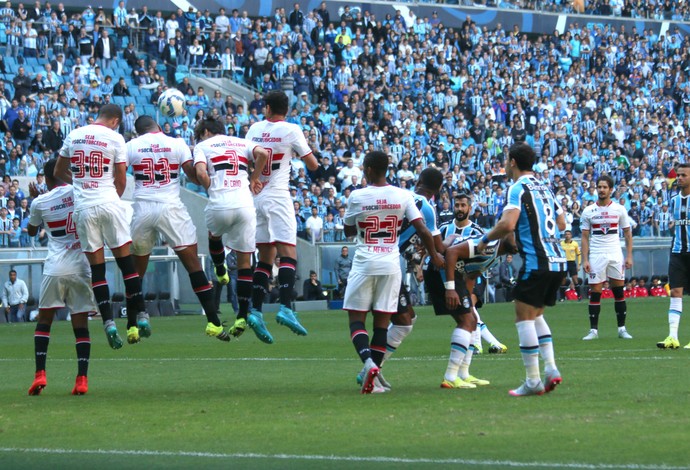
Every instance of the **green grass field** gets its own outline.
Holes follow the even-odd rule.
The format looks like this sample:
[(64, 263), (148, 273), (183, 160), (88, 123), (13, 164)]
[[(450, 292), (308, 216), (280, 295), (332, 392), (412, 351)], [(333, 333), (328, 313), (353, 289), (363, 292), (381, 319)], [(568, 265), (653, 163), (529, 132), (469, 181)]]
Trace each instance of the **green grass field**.
[[(413, 332), (384, 370), (394, 390), (381, 395), (360, 395), (354, 379), (361, 366), (350, 341), (346, 315), (341, 311), (305, 312), (300, 316), (311, 333), (305, 338), (295, 336), (267, 315), (276, 344), (261, 344), (251, 332), (228, 344), (204, 336), (202, 317), (153, 318), (154, 335), (141, 343), (117, 351), (109, 350), (99, 322), (90, 322), (93, 340), (89, 394), (79, 397), (70, 396), (76, 372), (72, 331), (67, 321), (54, 325), (48, 359), (48, 386), (38, 398), (26, 395), (33, 376), (33, 324), (0, 326), (0, 469), (35, 468), (289, 468), (422, 468), (456, 463), (483, 468), (690, 468), (688, 433), (690, 426), (690, 350), (661, 351), (654, 344), (666, 336), (668, 300), (643, 299), (628, 301), (628, 328), (634, 340), (618, 340), (612, 302), (603, 303), (599, 341), (584, 342), (580, 339), (588, 330), (587, 303), (560, 304), (547, 312), (563, 382), (554, 393), (540, 397), (512, 398), (506, 393), (524, 378), (510, 303), (484, 307), (482, 317), (497, 337), (510, 347), (507, 355), (483, 355), (474, 359), (472, 374), (492, 381), (491, 385), (474, 390), (447, 390), (438, 388), (446, 365), (452, 326), (448, 317), (436, 317), (425, 307)], [(690, 322), (681, 323), (681, 344), (690, 342)]]

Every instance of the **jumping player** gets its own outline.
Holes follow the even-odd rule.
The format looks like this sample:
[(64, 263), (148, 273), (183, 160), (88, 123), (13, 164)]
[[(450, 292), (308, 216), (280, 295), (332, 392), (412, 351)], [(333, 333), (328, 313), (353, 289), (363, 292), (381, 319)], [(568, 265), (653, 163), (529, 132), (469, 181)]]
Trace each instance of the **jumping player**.
[(278, 323), (286, 326), (297, 335), (306, 335), (307, 331), (301, 324), (298, 317), (291, 307), (292, 294), (295, 282), (296, 266), (296, 223), (293, 204), (289, 191), (291, 160), (294, 155), (303, 160), (307, 168), (312, 171), (318, 169), (318, 161), (314, 156), (299, 126), (284, 121), (289, 109), (288, 95), (281, 91), (271, 91), (264, 96), (266, 112), (264, 121), (253, 124), (246, 135), (246, 139), (265, 148), (269, 155), (267, 163), (260, 173), (255, 198), (257, 224), (256, 229), (256, 242), (259, 252), (259, 260), (253, 276), (252, 309), (246, 321), (260, 340), (266, 343), (273, 343), (273, 338), (263, 321), (262, 306), (268, 287), (268, 282), (277, 253), (280, 259), (278, 277), (280, 309), (276, 317)]
[(189, 275), (192, 287), (200, 302), (208, 320), (206, 334), (224, 341), (230, 341), (230, 336), (223, 328), (217, 314), (217, 308), (213, 287), (209, 282), (198, 259), (196, 229), (186, 208), (180, 199), (179, 192), (180, 185), (179, 180), (180, 170), (184, 171), (192, 182), (196, 181), (190, 149), (183, 140), (166, 136), (152, 117), (144, 115), (135, 120), (135, 129), (139, 137), (127, 142), (128, 161), (132, 168), (135, 181), (133, 215), (131, 230), (133, 242), (132, 251), (139, 276), (143, 280), (148, 265), (150, 254), (159, 234), (163, 236), (169, 246), (173, 248)]
[[(345, 217), (344, 234), (349, 237), (356, 236), (357, 246), (345, 293), (343, 310), (348, 310), (351, 339), (360, 358), (365, 365), (362, 393), (382, 392), (386, 390), (377, 379), (386, 349), (387, 333), (391, 315), (397, 312), (399, 291), (402, 275), (399, 262), (398, 233), (405, 218), (413, 225), (429, 254), (434, 265), (440, 267), (444, 265), (442, 257), (436, 251), (433, 237), (425, 225), (411, 193), (402, 189), (390, 186), (385, 182), (389, 158), (384, 152), (374, 151), (367, 154), (364, 159), (364, 173), (370, 185), (353, 192), (350, 197)], [(365, 326), (366, 315), (371, 309), (374, 319), (374, 327), (371, 345)]]
[(131, 240), (128, 213), (129, 209), (120, 199), (126, 187), (127, 151), (124, 139), (117, 131), (122, 121), (123, 113), (121, 107), (113, 104), (105, 104), (100, 109), (95, 123), (73, 130), (64, 140), (55, 169), (56, 178), (74, 186), (74, 221), (79, 238), (92, 270), (92, 287), (104, 324), (105, 330), (110, 346), (114, 349), (120, 349), (123, 343), (119, 336), (114, 322), (108, 284), (106, 280), (104, 246), (109, 247), (123, 276), (127, 300), (127, 339), (130, 344), (140, 342), (140, 336), (148, 337), (152, 334), (143, 298), (140, 279), (130, 253)]
[[(625, 277), (625, 270), (633, 267), (633, 238), (627, 212), (624, 207), (611, 199), (614, 186), (613, 179), (607, 175), (601, 175), (597, 181), (598, 202), (585, 208), (581, 216), (582, 244), (582, 258), (584, 270), (587, 274), (591, 291), (589, 305), (590, 331), (582, 340), (593, 340), (598, 338), (598, 323), (600, 312), (600, 302), (603, 283), (608, 279), (615, 299), (614, 304), (618, 327), (618, 337), (622, 339), (632, 339), (625, 326), (627, 309), (624, 291)], [(626, 248), (626, 255), (624, 262), (620, 245), (619, 230), (623, 231)]]
[[(255, 250), (256, 224), (256, 212), (252, 198), (252, 191), (258, 191), (260, 187), (258, 176), (267, 162), (269, 155), (265, 149), (246, 140), (226, 135), (223, 123), (212, 118), (207, 118), (198, 122), (195, 128), (195, 137), (197, 144), (194, 149), (194, 162), (197, 181), (209, 192), (209, 201), (205, 211), (206, 221), (209, 232), (209, 250), (220, 283), (227, 284), (229, 280), (225, 263), (225, 250), (222, 237), (227, 234), (227, 245), (237, 254), (237, 293), (239, 310), (236, 321), (229, 331), (236, 338), (246, 330), (252, 282), (251, 257)], [(255, 161), (255, 169), (252, 173), (251, 180), (248, 178), (250, 161)]]
[(39, 395), (47, 385), (46, 362), (51, 328), (56, 310), (65, 306), (71, 309), (71, 320), (76, 342), (77, 363), (78, 367), (76, 382), (72, 391), (72, 395), (82, 395), (88, 392), (88, 382), (87, 378), (91, 346), (88, 325), (88, 313), (98, 311), (91, 287), (91, 274), (88, 262), (82, 251), (73, 222), (74, 195), (72, 187), (56, 180), (54, 176), (55, 160), (50, 160), (44, 165), (45, 180), (49, 192), (40, 195), (35, 183), (30, 184), (30, 195), (35, 198), (32, 204), (28, 230), (29, 236), (35, 236), (43, 223), (48, 235), (48, 254), (44, 263), (39, 304), (39, 313), (34, 336), (35, 361), (36, 365), (35, 378), (29, 390), (29, 395)]

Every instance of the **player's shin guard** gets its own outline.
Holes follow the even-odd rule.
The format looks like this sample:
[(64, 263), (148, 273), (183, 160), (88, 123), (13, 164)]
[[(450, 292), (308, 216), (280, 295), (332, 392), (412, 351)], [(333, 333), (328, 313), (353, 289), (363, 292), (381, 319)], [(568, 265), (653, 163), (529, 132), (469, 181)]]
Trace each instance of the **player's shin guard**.
[(680, 320), (682, 312), (682, 297), (672, 297), (670, 300), (669, 313), (668, 311), (669, 331), (669, 335), (674, 339), (678, 340), (678, 332)]
[(214, 294), (213, 285), (208, 280), (203, 271), (198, 271), (189, 274), (190, 281), (193, 289), (206, 315), (208, 321), (216, 326), (220, 326), (220, 321), (217, 315), (217, 307)]
[(215, 271), (218, 276), (222, 276), (226, 273), (225, 262), (225, 250), (221, 239), (213, 239), (209, 238), (209, 253), (211, 257), (212, 262), (215, 268)]
[(89, 332), (87, 328), (75, 328), (74, 330), (75, 339), (76, 343), (75, 343), (78, 365), (78, 376), (84, 376), (88, 375), (88, 371), (90, 356), (91, 345)]
[(296, 268), (297, 260), (287, 257), (281, 257), (278, 276), (279, 286), (279, 303), (291, 309), (292, 307), (292, 298), (294, 289)]
[(35, 356), (36, 372), (45, 370), (46, 366), (47, 351), (49, 346), (51, 325), (41, 323), (37, 323), (35, 330), (34, 339)]
[(104, 324), (113, 320), (113, 315), (108, 284), (106, 280), (106, 270), (105, 263), (102, 263), (91, 266), (92, 276), (92, 289)]
[(141, 312), (145, 312), (146, 310), (141, 284), (141, 280), (135, 269), (132, 255), (115, 259), (122, 274), (126, 293), (127, 317), (127, 328), (137, 326), (137, 315)]
[(351, 339), (356, 351), (363, 363), (372, 357), (369, 341), (369, 336), (366, 330), (363, 322), (352, 322), (350, 325)]
[(375, 364), (379, 367), (381, 367), (386, 349), (387, 334), (388, 332), (387, 328), (378, 328), (374, 327), (373, 334), (371, 341), (371, 357)]
[(272, 265), (259, 261), (253, 275), (252, 296), (252, 307), (261, 312), (264, 299), (268, 291), (268, 284), (272, 269)]
[(252, 293), (252, 269), (238, 269), (237, 288), (237, 298), (239, 307), (239, 311), (237, 317), (246, 319), (249, 308), (249, 303)]
[(546, 373), (556, 368), (554, 352), (551, 331), (542, 314), (535, 319), (535, 328), (538, 336), (539, 348), (541, 356), (544, 362)]
[(391, 324), (387, 330), (387, 334), (386, 351), (384, 355), (383, 362), (389, 359), (391, 355), (395, 352), (405, 338), (411, 333), (413, 326), (411, 325), (407, 326)]
[(590, 292), (589, 311), (590, 329), (598, 329), (598, 323), (600, 312), (600, 308), (601, 292)]
[(612, 292), (614, 296), (615, 301), (614, 305), (618, 326), (619, 328), (625, 326), (627, 310), (627, 305), (624, 294), (624, 290), (623, 286), (612, 287)]

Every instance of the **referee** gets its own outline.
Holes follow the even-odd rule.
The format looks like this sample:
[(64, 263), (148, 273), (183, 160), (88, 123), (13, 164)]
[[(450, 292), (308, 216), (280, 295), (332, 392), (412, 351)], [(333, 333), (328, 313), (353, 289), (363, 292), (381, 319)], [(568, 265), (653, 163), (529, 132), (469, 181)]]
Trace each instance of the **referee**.
[[(577, 242), (572, 239), (572, 232), (569, 230), (565, 230), (565, 238), (560, 243), (562, 248), (565, 253), (567, 262), (567, 272), (570, 278), (570, 289), (577, 289), (578, 283), (578, 268), (581, 263), (581, 251)], [(578, 299), (580, 301), (580, 295), (577, 291)], [(560, 297), (562, 301), (564, 296)]]
[(4, 285), (2, 293), (2, 303), (5, 307), (5, 315), (7, 323), (14, 322), (24, 321), (24, 315), (25, 305), (28, 299), (29, 295), (27, 287), (24, 281), (17, 278), (17, 273), (14, 269), (9, 272), (9, 279)]

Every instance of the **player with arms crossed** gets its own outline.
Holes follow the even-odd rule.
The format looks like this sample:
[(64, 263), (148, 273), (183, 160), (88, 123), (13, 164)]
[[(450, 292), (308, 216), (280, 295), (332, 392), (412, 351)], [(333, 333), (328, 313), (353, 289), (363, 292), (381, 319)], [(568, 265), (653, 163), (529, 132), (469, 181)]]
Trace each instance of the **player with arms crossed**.
[[(671, 214), (671, 227), (673, 234), (668, 273), (671, 292), (670, 299), (670, 305), (668, 313), (669, 335), (665, 340), (657, 343), (657, 347), (664, 349), (676, 349), (680, 347), (678, 336), (679, 323), (683, 308), (682, 303), (682, 298), (684, 291), (690, 284), (690, 163), (681, 163), (676, 169), (678, 186), (680, 193), (671, 198), (669, 210)], [(683, 348), (690, 349), (690, 342)]]
[[(252, 289), (251, 257), (255, 250), (256, 226), (256, 212), (252, 196), (252, 189), (257, 190), (260, 186), (258, 176), (268, 159), (268, 152), (261, 147), (246, 140), (226, 135), (223, 123), (212, 118), (207, 118), (197, 123), (195, 130), (195, 137), (197, 144), (194, 149), (194, 160), (196, 179), (208, 191), (209, 199), (205, 212), (206, 222), (209, 232), (209, 249), (216, 273), (225, 271), (223, 278), (219, 277), (219, 283), (227, 284), (229, 280), (225, 263), (225, 252), (222, 236), (227, 233), (227, 245), (236, 252), (238, 273), (237, 282), (237, 294), (239, 309), (236, 321), (229, 331), (233, 336), (238, 337), (245, 331)], [(255, 161), (255, 170), (249, 180), (249, 161)]]
[(138, 343), (141, 336), (149, 338), (151, 331), (142, 293), (141, 282), (130, 253), (131, 238), (128, 217), (128, 207), (120, 199), (126, 187), (127, 150), (124, 138), (117, 132), (123, 117), (122, 108), (113, 104), (105, 104), (100, 109), (95, 123), (73, 130), (64, 140), (55, 169), (56, 178), (74, 186), (74, 220), (79, 238), (92, 270), (92, 287), (103, 321), (109, 344), (114, 349), (119, 349), (123, 344), (118, 334), (113, 318), (109, 289), (106, 279), (104, 245), (109, 247), (122, 274), (126, 292), (127, 318), (127, 339), (130, 344)]
[(252, 125), (245, 138), (266, 149), (269, 154), (268, 161), (259, 175), (260, 184), (255, 192), (256, 219), (256, 242), (259, 252), (259, 261), (253, 275), (252, 309), (246, 321), (260, 340), (266, 343), (273, 343), (273, 338), (263, 321), (262, 306), (268, 287), (268, 283), (276, 253), (280, 258), (278, 277), (280, 309), (276, 317), (277, 323), (286, 326), (297, 335), (306, 335), (307, 331), (301, 324), (296, 314), (291, 308), (292, 294), (294, 289), (296, 269), (296, 223), (293, 204), (289, 190), (289, 184), (291, 169), (291, 160), (294, 154), (303, 160), (309, 170), (313, 171), (318, 168), (318, 162), (312, 153), (300, 127), (284, 121), (289, 109), (289, 99), (283, 91), (271, 91), (264, 96), (266, 107), (265, 120)]
[(73, 211), (74, 205), (73, 188), (54, 178), (55, 160), (50, 160), (44, 165), (45, 179), (49, 191), (39, 196), (39, 191), (33, 182), (30, 186), (31, 196), (35, 198), (32, 204), (28, 230), (29, 236), (35, 236), (43, 223), (48, 234), (48, 254), (44, 263), (39, 304), (39, 312), (34, 337), (35, 360), (36, 366), (35, 378), (28, 392), (29, 395), (39, 395), (47, 385), (46, 362), (52, 323), (57, 309), (67, 306), (71, 311), (71, 320), (76, 342), (78, 371), (75, 385), (72, 391), (72, 395), (82, 395), (88, 392), (88, 382), (87, 377), (91, 346), (88, 325), (88, 313), (98, 311), (91, 287), (91, 274), (88, 262), (82, 251), (73, 222)]
[(133, 214), (131, 232), (133, 241), (132, 250), (137, 271), (142, 281), (146, 272), (151, 251), (160, 233), (173, 249), (189, 274), (192, 287), (200, 302), (208, 320), (206, 334), (224, 341), (230, 341), (230, 336), (223, 328), (217, 314), (217, 308), (213, 287), (209, 282), (198, 259), (196, 229), (186, 208), (180, 199), (179, 192), (180, 184), (179, 180), (180, 170), (184, 171), (192, 182), (197, 181), (193, 169), (191, 152), (183, 140), (166, 136), (152, 117), (144, 115), (135, 120), (135, 127), (138, 137), (127, 143), (128, 160), (133, 170), (135, 182)]
[[(376, 393), (386, 391), (378, 379), (380, 369), (386, 349), (387, 335), (391, 315), (397, 312), (399, 291), (402, 277), (399, 260), (398, 233), (405, 218), (413, 226), (428, 252), (434, 265), (440, 268), (444, 265), (443, 258), (437, 253), (432, 235), (426, 227), (411, 192), (387, 185), (388, 156), (378, 150), (367, 154), (364, 159), (364, 174), (371, 185), (355, 191), (350, 196), (346, 212), (344, 230), (347, 237), (356, 236), (357, 246), (345, 292), (343, 309), (348, 311), (351, 337), (354, 346), (365, 367), (361, 393)], [(370, 342), (365, 326), (366, 315), (371, 309), (374, 320), (373, 336)]]
[[(475, 250), (481, 254), (491, 241), (502, 239), (509, 234), (515, 232), (516, 243), (523, 262), (514, 291), (517, 330), (523, 362), (526, 370), (526, 380), (519, 388), (509, 391), (510, 395), (518, 397), (543, 394), (554, 390), (562, 381), (561, 375), (556, 366), (551, 331), (543, 315), (545, 307), (555, 305), (558, 292), (565, 275), (566, 259), (558, 239), (558, 230), (563, 231), (566, 225), (564, 213), (549, 187), (538, 180), (532, 170), (535, 160), (535, 151), (527, 143), (516, 143), (510, 147), (506, 173), (514, 182), (508, 191), (507, 202), (500, 220), (493, 229), (482, 237)], [(541, 381), (539, 366), (539, 353), (545, 364), (545, 379)]]
[[(414, 201), (422, 216), (425, 225), (433, 237), (437, 252), (442, 253), (444, 249), (439, 231), (436, 225), (436, 213), (429, 201), (440, 189), (443, 182), (443, 175), (437, 168), (429, 167), (422, 171), (417, 182), (413, 196)], [(391, 323), (388, 328), (386, 350), (381, 365), (395, 352), (405, 338), (411, 333), (417, 318), (410, 302), (409, 292), (401, 279), (397, 313), (391, 316)], [(413, 249), (420, 241), (415, 228), (406, 217), (402, 223), (398, 243), (400, 255), (409, 249)], [(357, 382), (360, 386), (363, 382), (366, 370), (365, 365), (357, 376)], [(386, 389), (391, 387), (380, 372), (379, 381)]]
[[(467, 239), (476, 235), (482, 235), (486, 232), (479, 225), (471, 221), (468, 216), (472, 213), (473, 199), (471, 194), (464, 193), (460, 193), (456, 195), (454, 203), (454, 220), (440, 227), (441, 236), (444, 241), (449, 240), (447, 244), (453, 241), (448, 239), (455, 236), (460, 238), (456, 243)], [(502, 354), (506, 353), (508, 348), (497, 339), (490, 331), (479, 315), (478, 309), (483, 305), (483, 294), (486, 283), (485, 279), (482, 279), (484, 286), (478, 287), (475, 280), (474, 288), (470, 290), (470, 294), (473, 301), (474, 311), (477, 321), (477, 329), (473, 334), (470, 346), (471, 353), (466, 356), (466, 360), (470, 360), (473, 354), (481, 353), (481, 340), (483, 339), (490, 344), (489, 351), (490, 354)], [(444, 294), (441, 290), (440, 294)]]
[[(590, 331), (582, 340), (593, 340), (598, 338), (598, 322), (601, 308), (600, 303), (603, 284), (608, 278), (615, 300), (614, 305), (618, 326), (618, 337), (622, 339), (632, 339), (625, 326), (627, 308), (624, 291), (625, 277), (625, 270), (633, 267), (633, 238), (627, 212), (624, 207), (611, 199), (614, 187), (613, 179), (607, 175), (601, 175), (597, 181), (598, 202), (585, 208), (581, 215), (582, 245), (582, 258), (584, 271), (588, 276), (591, 291), (589, 305)], [(626, 247), (626, 256), (624, 262), (620, 245), (619, 230), (623, 231)]]

